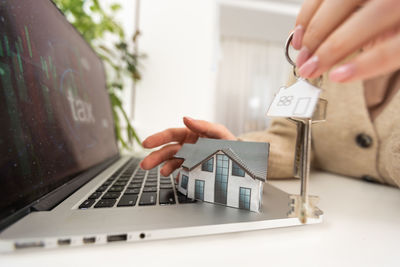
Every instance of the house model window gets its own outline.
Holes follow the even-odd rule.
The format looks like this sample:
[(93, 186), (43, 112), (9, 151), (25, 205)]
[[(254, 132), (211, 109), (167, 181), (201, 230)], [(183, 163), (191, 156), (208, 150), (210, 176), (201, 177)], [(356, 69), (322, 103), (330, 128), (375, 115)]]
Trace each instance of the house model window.
[(189, 198), (225, 205), (232, 207), (254, 211), (259, 211), (262, 201), (262, 188), (267, 176), (267, 166), (269, 150), (269, 143), (249, 142), (233, 141), (199, 138), (196, 144), (184, 144), (180, 151), (174, 156), (177, 158), (185, 159), (180, 170), (179, 170), (181, 178), (177, 185), (177, 190)]
[(212, 158), (208, 159), (210, 160), (205, 161), (202, 165), (202, 171), (214, 172), (213, 171), (213, 165), (214, 159)]
[(245, 175), (245, 173), (243, 169), (242, 168), (241, 169), (239, 165), (234, 162), (232, 162), (232, 175), (237, 176), (239, 176), (244, 177)]

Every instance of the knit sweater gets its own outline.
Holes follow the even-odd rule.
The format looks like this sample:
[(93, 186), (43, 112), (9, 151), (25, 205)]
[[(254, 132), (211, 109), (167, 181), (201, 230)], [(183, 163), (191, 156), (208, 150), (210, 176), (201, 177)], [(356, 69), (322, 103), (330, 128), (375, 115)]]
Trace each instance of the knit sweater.
[[(328, 100), (327, 115), (327, 121), (312, 125), (312, 166), (316, 168), (331, 172), (362, 179), (372, 180), (389, 185), (400, 187), (400, 91), (397, 92), (384, 109), (375, 119), (371, 121), (364, 96), (364, 84), (360, 81), (342, 84), (332, 83), (325, 74), (321, 86), (323, 90), (321, 97)], [(239, 137), (240, 140), (249, 141), (261, 141), (270, 143), (270, 150), (268, 178), (286, 178), (293, 177), (293, 170), (296, 135), (296, 128), (294, 123), (284, 118), (273, 119), (269, 128), (265, 131), (246, 133)]]

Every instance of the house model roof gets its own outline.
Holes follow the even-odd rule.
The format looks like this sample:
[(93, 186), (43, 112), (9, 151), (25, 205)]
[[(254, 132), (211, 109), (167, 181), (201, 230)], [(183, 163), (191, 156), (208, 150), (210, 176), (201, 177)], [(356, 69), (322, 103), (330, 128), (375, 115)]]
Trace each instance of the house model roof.
[(266, 182), (267, 173), (269, 150), (269, 143), (233, 141), (224, 140), (203, 138), (199, 138), (196, 144), (184, 144), (180, 151), (175, 156), (175, 158), (180, 158), (185, 160), (182, 166), (191, 170), (207, 160), (216, 153), (220, 151), (226, 154), (229, 158), (235, 162), (249, 174), (253, 178)]

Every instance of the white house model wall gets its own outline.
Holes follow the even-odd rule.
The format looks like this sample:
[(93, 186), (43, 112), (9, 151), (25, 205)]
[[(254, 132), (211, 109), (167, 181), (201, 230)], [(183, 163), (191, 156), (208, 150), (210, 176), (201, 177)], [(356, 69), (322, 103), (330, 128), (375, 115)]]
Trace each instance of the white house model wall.
[(189, 198), (258, 212), (261, 208), (263, 183), (266, 181), (269, 150), (269, 143), (233, 141), (199, 138), (196, 144), (184, 144), (180, 151), (174, 156), (177, 158), (185, 159), (179, 173), (179, 181), (177, 185), (177, 190)]
[[(189, 198), (202, 200), (206, 202), (219, 203), (215, 201), (215, 188), (216, 166), (216, 155), (226, 155), (222, 152), (212, 155), (213, 163), (213, 172), (206, 171), (202, 171), (202, 164), (199, 165), (191, 171), (183, 168), (180, 171), (178, 187), (178, 191), (185, 195)], [(263, 184), (261, 181), (251, 178), (245, 171), (244, 177), (232, 175), (232, 160), (228, 157), (229, 161), (227, 191), (227, 200), (226, 205), (232, 207), (239, 208), (240, 188), (246, 189), (250, 189), (250, 205), (249, 209), (252, 211), (259, 211), (261, 205), (261, 201)], [(204, 199), (200, 199), (195, 196), (196, 189), (195, 185), (197, 181), (204, 181)], [(182, 187), (182, 182), (185, 183), (183, 178), (184, 176), (188, 177), (187, 189)], [(244, 194), (242, 194), (242, 199), (248, 197)], [(244, 193), (243, 189), (241, 193)]]

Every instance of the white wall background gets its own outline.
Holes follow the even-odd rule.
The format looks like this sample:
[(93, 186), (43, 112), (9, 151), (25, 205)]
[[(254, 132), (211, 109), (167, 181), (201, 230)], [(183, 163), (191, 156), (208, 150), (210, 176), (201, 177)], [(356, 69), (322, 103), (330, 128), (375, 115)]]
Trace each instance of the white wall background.
[[(139, 51), (148, 55), (142, 62), (142, 68), (143, 79), (137, 84), (134, 114), (134, 123), (141, 137), (143, 138), (155, 132), (170, 127), (182, 126), (182, 117), (186, 115), (207, 120), (214, 121), (214, 105), (216, 62), (216, 45), (218, 36), (216, 30), (216, 3), (212, 0), (146, 0), (141, 1), (140, 26), (142, 34), (139, 40)], [(135, 1), (121, 1), (125, 8), (123, 24), (128, 19), (127, 28), (133, 27), (134, 13), (132, 6)], [(131, 96), (127, 95), (127, 100)]]
[[(274, 56), (266, 57), (263, 62), (257, 62), (259, 66), (280, 66), (272, 72), (267, 71), (272, 67), (257, 68), (261, 71), (256, 74), (256, 80), (238, 87), (232, 87), (233, 94), (243, 93), (247, 86), (252, 83), (256, 85), (254, 92), (246, 95), (249, 99), (243, 99), (243, 107), (248, 108), (250, 103), (260, 103), (259, 105), (266, 105), (265, 95), (272, 95), (269, 91), (265, 94), (260, 94), (257, 99), (254, 94), (263, 90), (261, 86), (276, 76), (280, 76), (266, 90), (278, 83), (286, 76), (287, 66), (282, 65), (283, 53), (279, 48), (283, 43), (293, 25), (295, 16), (299, 8), (299, 0), (189, 0), (142, 0), (140, 11), (140, 27), (142, 34), (139, 40), (140, 52), (147, 54), (141, 65), (143, 79), (136, 85), (136, 98), (134, 106), (134, 124), (142, 139), (151, 134), (166, 128), (182, 126), (182, 117), (186, 116), (229, 124), (229, 120), (221, 119), (221, 107), (225, 112), (231, 103), (222, 99), (220, 86), (221, 82), (221, 73), (225, 73), (224, 80), (230, 68), (236, 68), (239, 73), (246, 75), (257, 67), (245, 65), (234, 66), (224, 56), (236, 57), (234, 52), (225, 49), (239, 45), (243, 52), (257, 56), (257, 52), (252, 48), (257, 47), (264, 51), (272, 52)], [(134, 30), (135, 1), (118, 0), (124, 7), (118, 18), (131, 36)], [(257, 122), (250, 128), (265, 127), (265, 123), (259, 123), (263, 118), (266, 107), (260, 107), (255, 111), (260, 114)], [(246, 129), (246, 122), (233, 126), (235, 134)], [(126, 92), (125, 105), (129, 111), (131, 94)], [(270, 60), (281, 61), (280, 64), (272, 64)], [(231, 84), (239, 77), (233, 74)], [(265, 70), (265, 76), (259, 74)], [(271, 43), (275, 48), (268, 47)], [(250, 76), (244, 79), (254, 79)], [(224, 45), (220, 46), (221, 39)], [(237, 45), (234, 40), (238, 40)]]

